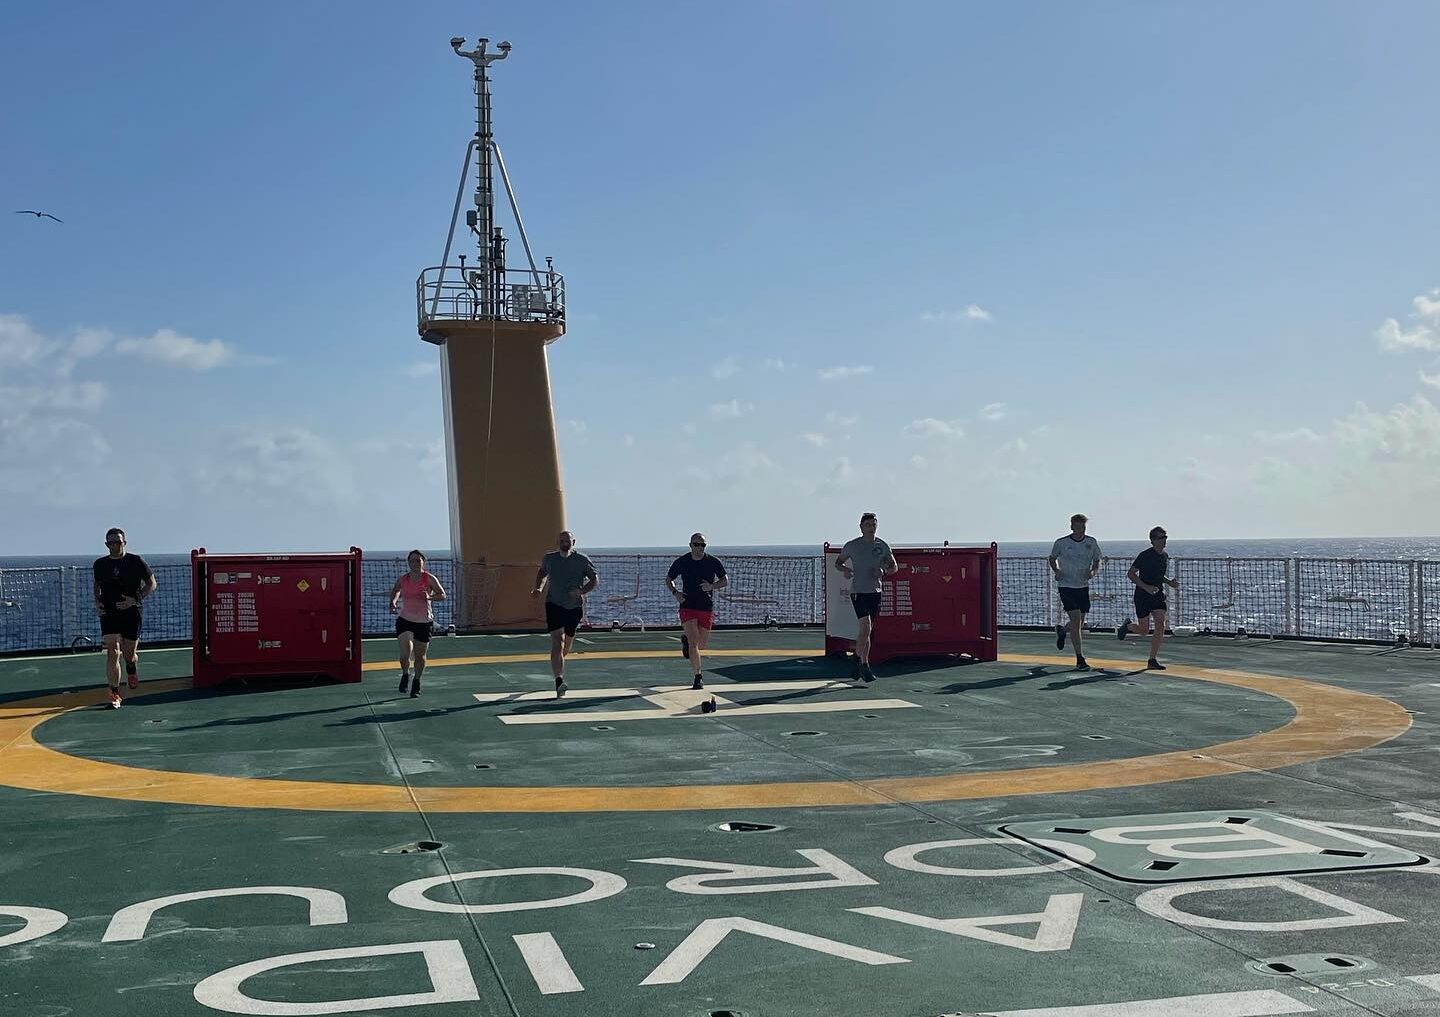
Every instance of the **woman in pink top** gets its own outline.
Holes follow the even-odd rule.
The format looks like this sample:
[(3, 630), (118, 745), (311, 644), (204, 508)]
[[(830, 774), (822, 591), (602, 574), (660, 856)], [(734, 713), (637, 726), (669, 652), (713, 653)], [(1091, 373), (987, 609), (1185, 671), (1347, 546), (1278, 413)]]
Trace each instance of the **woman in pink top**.
[[(433, 621), (430, 601), (446, 599), (445, 591), (436, 578), (425, 570), (426, 558), (420, 550), (413, 550), (407, 555), (408, 571), (400, 576), (392, 587), (389, 598), (391, 614), (397, 613), (396, 633), (399, 644), (399, 660), (402, 672), (399, 683), (399, 692), (404, 693), (408, 690), (411, 698), (419, 697)], [(412, 685), (410, 670), (412, 647), (414, 652), (415, 668)]]

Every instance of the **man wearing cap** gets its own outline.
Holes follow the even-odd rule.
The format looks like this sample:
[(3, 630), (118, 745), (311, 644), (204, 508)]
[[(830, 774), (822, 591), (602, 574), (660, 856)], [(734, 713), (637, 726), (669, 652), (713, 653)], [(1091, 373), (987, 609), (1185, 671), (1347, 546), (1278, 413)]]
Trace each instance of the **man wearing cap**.
[(1068, 624), (1056, 624), (1056, 649), (1063, 649), (1068, 635), (1076, 658), (1075, 671), (1090, 670), (1083, 653), (1083, 626), (1085, 616), (1090, 609), (1089, 582), (1099, 571), (1103, 559), (1096, 539), (1086, 534), (1087, 516), (1077, 513), (1070, 518), (1071, 533), (1055, 540), (1048, 562), (1057, 583), (1061, 605), (1068, 618)]
[[(696, 532), (689, 539), (689, 553), (678, 557), (670, 567), (665, 585), (678, 604), (680, 620), (684, 631), (682, 638), (682, 654), (690, 660), (694, 675), (692, 689), (704, 689), (701, 652), (706, 646), (713, 623), (713, 591), (726, 587), (728, 581), (724, 566), (719, 560), (706, 552), (707, 542), (704, 533)], [(679, 577), (682, 585), (677, 589), (674, 582)]]

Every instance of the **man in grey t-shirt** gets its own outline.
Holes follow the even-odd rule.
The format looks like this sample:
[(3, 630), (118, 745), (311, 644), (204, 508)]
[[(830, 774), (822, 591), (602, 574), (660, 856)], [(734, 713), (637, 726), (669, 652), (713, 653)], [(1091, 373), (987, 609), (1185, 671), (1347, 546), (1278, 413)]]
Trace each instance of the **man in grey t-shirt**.
[(876, 677), (868, 664), (874, 619), (879, 613), (883, 577), (898, 571), (898, 564), (889, 545), (875, 536), (878, 524), (875, 513), (867, 512), (860, 517), (861, 536), (846, 542), (837, 560), (837, 567), (850, 581), (851, 601), (857, 617), (858, 628), (855, 651), (856, 657), (856, 677), (868, 683)]
[(1067, 634), (1071, 640), (1076, 659), (1075, 670), (1089, 670), (1082, 647), (1084, 617), (1090, 608), (1089, 581), (1099, 572), (1102, 557), (1098, 542), (1086, 534), (1087, 516), (1077, 513), (1070, 518), (1071, 534), (1055, 540), (1048, 562), (1057, 582), (1062, 608), (1067, 614), (1068, 624), (1056, 624), (1056, 649), (1064, 649)]
[(547, 552), (538, 569), (533, 595), (538, 598), (545, 590), (546, 627), (551, 637), (551, 662), (558, 699), (568, 690), (564, 680), (564, 661), (571, 649), (575, 635), (584, 613), (584, 597), (598, 585), (598, 574), (589, 558), (574, 550), (574, 535), (569, 530), (559, 533), (556, 551)]

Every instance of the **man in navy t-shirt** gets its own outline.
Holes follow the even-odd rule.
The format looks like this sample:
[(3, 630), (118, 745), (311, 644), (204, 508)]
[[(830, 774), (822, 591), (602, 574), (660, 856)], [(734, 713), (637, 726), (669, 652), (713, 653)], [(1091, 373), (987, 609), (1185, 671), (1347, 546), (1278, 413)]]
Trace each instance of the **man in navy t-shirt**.
[[(713, 592), (726, 586), (728, 581), (723, 563), (706, 552), (707, 541), (703, 533), (695, 532), (690, 539), (690, 552), (675, 559), (667, 573), (666, 588), (677, 601), (680, 619), (684, 632), (682, 639), (682, 654), (690, 660), (694, 675), (692, 690), (704, 689), (701, 652), (705, 648), (713, 623)], [(682, 581), (678, 590), (674, 583), (677, 578)]]
[(123, 656), (128, 688), (134, 691), (138, 686), (138, 644), (142, 618), (141, 603), (158, 587), (152, 571), (141, 557), (126, 552), (126, 538), (123, 529), (111, 528), (104, 537), (109, 554), (94, 561), (93, 568), (95, 606), (101, 621), (102, 640), (106, 651), (106, 675), (110, 690), (110, 708), (121, 706), (120, 686), (121, 660)]
[(1170, 558), (1165, 548), (1169, 536), (1162, 527), (1156, 526), (1150, 532), (1151, 547), (1140, 553), (1128, 571), (1127, 578), (1135, 584), (1134, 601), (1138, 625), (1127, 618), (1117, 626), (1117, 638), (1123, 640), (1130, 634), (1150, 635), (1150, 653), (1146, 668), (1153, 670), (1166, 670), (1158, 661), (1158, 651), (1163, 641), (1168, 610), (1164, 586), (1178, 589), (1178, 582), (1166, 577)]

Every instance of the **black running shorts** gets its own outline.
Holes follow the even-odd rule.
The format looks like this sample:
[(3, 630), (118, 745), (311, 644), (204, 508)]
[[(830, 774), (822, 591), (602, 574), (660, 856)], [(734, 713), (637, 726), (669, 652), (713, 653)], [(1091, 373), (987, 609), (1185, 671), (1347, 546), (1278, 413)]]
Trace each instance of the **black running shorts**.
[(417, 622), (408, 620), (397, 616), (395, 627), (397, 637), (405, 632), (411, 633), (416, 642), (427, 643), (432, 639), (433, 622)]
[(1134, 595), (1136, 618), (1142, 618), (1146, 617), (1156, 610), (1164, 611), (1168, 610), (1166, 598), (1163, 592), (1156, 594), (1151, 594), (1137, 586)]
[(110, 609), (100, 616), (102, 635), (119, 635), (122, 639), (132, 641), (138, 640), (142, 621), (140, 608)]
[(1077, 611), (1088, 614), (1091, 608), (1090, 596), (1088, 587), (1075, 588), (1059, 587), (1059, 595), (1063, 609), (1067, 612)]
[(881, 602), (881, 593), (851, 593), (851, 598), (855, 613), (857, 618), (867, 617), (874, 618), (878, 616)]
[(554, 632), (563, 628), (567, 635), (574, 636), (583, 618), (583, 607), (568, 608), (546, 601), (546, 626), (547, 632)]

